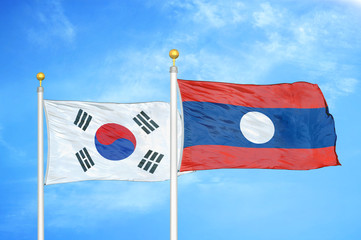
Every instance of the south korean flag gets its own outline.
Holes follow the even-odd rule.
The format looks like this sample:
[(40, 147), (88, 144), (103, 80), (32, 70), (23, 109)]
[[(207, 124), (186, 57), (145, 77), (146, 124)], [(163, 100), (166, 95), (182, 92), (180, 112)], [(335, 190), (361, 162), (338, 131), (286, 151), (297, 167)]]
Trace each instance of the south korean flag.
[[(154, 102), (127, 104), (71, 101), (58, 101), (44, 100), (48, 131), (48, 158), (45, 185), (60, 183), (90, 180), (116, 180), (139, 181), (162, 181), (170, 178), (170, 104), (163, 102)], [(178, 165), (180, 167), (182, 135), (183, 131), (179, 113), (178, 115)]]

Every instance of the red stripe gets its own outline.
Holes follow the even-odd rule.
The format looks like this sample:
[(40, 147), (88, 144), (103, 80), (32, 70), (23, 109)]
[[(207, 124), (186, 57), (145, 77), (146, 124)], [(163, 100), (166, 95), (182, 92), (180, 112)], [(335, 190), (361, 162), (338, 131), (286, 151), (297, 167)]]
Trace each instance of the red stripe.
[(273, 169), (304, 170), (314, 169), (329, 166), (341, 165), (336, 154), (334, 146), (316, 149), (285, 149), (263, 148), (246, 148), (215, 145), (198, 145), (196, 146), (188, 147), (183, 150), (183, 156), (180, 171), (189, 171), (213, 169), (228, 168), (250, 168)]
[(291, 84), (260, 85), (238, 84), (215, 82), (180, 80), (179, 78), (178, 83), (181, 93), (182, 101), (188, 101), (207, 102), (228, 104), (259, 108), (325, 108), (327, 105), (322, 93), (317, 84), (313, 84), (305, 82), (298, 82)]
[(133, 134), (130, 130), (125, 127), (118, 124), (112, 123), (108, 123), (103, 125), (98, 129), (96, 133), (96, 137), (99, 142), (100, 143), (106, 145), (110, 145), (115, 141), (122, 138), (126, 139), (132, 142), (135, 147), (136, 145), (136, 140)]

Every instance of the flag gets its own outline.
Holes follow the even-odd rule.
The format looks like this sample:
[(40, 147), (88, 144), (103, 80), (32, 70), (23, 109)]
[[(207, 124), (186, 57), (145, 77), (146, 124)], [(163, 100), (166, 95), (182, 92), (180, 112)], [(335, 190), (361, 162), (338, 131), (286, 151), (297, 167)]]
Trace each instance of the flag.
[(291, 84), (259, 85), (248, 85), (213, 82), (178, 80), (182, 100), (184, 119), (184, 146), (182, 162), (180, 171), (184, 171), (229, 168), (253, 168), (303, 170), (319, 168), (329, 166), (340, 165), (335, 150), (336, 137), (333, 117), (329, 112), (326, 102), (321, 91), (317, 85), (305, 82), (299, 82)]
[[(118, 180), (141, 181), (160, 181), (169, 179), (170, 165), (170, 104), (163, 102), (155, 102), (126, 104), (71, 101), (56, 101), (44, 100), (48, 131), (48, 158), (45, 184), (50, 184), (89, 180)], [(178, 138), (181, 139), (182, 129), (178, 128)]]

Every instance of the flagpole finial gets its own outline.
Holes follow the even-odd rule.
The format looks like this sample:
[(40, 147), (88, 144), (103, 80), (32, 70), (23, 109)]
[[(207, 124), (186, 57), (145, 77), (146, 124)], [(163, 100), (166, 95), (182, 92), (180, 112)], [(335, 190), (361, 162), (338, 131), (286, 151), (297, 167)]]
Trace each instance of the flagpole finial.
[(39, 72), (36, 76), (36, 77), (40, 82), (40, 88), (42, 83), (42, 82), (45, 78), (45, 74), (41, 72)]
[(175, 66), (175, 59), (178, 58), (179, 54), (178, 50), (174, 49), (172, 49), (171, 51), (170, 49), (169, 55), (173, 60), (173, 66)]

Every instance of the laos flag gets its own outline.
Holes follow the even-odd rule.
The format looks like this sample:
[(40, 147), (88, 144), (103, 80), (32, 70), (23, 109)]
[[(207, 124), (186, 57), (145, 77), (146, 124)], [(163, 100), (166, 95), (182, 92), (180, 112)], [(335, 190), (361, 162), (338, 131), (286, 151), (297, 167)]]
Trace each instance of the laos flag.
[(291, 84), (259, 85), (249, 85), (213, 82), (178, 80), (183, 105), (184, 123), (184, 148), (180, 171), (188, 171), (227, 168), (251, 168), (274, 169), (305, 170), (340, 165), (335, 149), (336, 137), (333, 117), (329, 112), (324, 96), (317, 85), (305, 82), (298, 82)]

